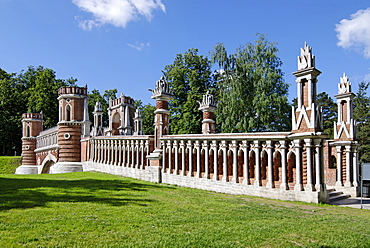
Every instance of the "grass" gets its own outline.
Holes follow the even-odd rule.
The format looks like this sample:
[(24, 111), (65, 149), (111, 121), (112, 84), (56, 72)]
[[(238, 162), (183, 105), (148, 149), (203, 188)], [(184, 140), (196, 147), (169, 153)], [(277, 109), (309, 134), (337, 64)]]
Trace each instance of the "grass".
[(0, 156), (0, 174), (14, 174), (17, 167), (19, 167), (21, 164), (21, 157), (19, 156)]
[(0, 247), (370, 247), (370, 235), (368, 229), (370, 225), (370, 210), (344, 208), (335, 206), (288, 202), (246, 196), (223, 194), (181, 187), (157, 184), (102, 173), (83, 172), (77, 173), (46, 175), (0, 175)]

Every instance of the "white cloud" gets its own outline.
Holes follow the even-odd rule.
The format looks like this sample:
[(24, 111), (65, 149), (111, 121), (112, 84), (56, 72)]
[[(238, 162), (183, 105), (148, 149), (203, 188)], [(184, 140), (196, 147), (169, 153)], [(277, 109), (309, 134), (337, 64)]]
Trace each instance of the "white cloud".
[(143, 48), (151, 46), (150, 45), (149, 41), (148, 43), (143, 43), (137, 42), (134, 44), (127, 43), (129, 44), (126, 44), (132, 48), (137, 49), (135, 50), (141, 51)]
[(339, 41), (337, 45), (344, 48), (348, 48), (352, 47), (361, 49), (365, 58), (370, 58), (370, 8), (364, 10), (360, 10), (353, 14), (352, 14), (350, 19), (345, 19), (341, 20), (339, 24), (336, 24), (337, 37)]
[(72, 0), (75, 5), (76, 5), (84, 11), (92, 13), (94, 17), (92, 20), (86, 20), (80, 21), (80, 27), (86, 30), (90, 30), (96, 26), (100, 26), (104, 24), (109, 24), (113, 25), (117, 27), (121, 27), (125, 28), (129, 22), (137, 19), (141, 16), (144, 16), (149, 22), (153, 17), (153, 10), (159, 9), (165, 12), (165, 7), (160, 0)]

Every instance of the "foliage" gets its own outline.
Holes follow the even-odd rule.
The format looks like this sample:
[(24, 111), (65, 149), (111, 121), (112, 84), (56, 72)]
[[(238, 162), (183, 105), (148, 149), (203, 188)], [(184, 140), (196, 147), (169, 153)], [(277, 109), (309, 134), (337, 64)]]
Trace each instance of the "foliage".
[[(41, 66), (36, 68), (31, 66), (26, 71), (22, 71), (18, 74), (10, 74), (1, 69), (0, 70), (0, 145), (5, 150), (17, 150), (20, 154), (22, 130), (21, 124), (22, 114), (27, 112), (36, 113), (43, 112), (44, 118), (44, 125), (46, 129), (56, 125), (59, 117), (58, 112), (58, 103), (57, 99), (58, 95), (57, 91), (59, 87), (66, 86), (75, 85), (76, 79), (71, 78), (67, 79), (57, 79), (55, 71)], [(8, 152), (0, 152), (5, 154)]]
[(0, 174), (14, 174), (17, 167), (19, 167), (21, 164), (21, 157), (17, 156), (0, 156)]
[(362, 81), (359, 85), (359, 89), (354, 99), (354, 118), (357, 122), (357, 137), (360, 143), (359, 150), (359, 157), (361, 162), (370, 162), (370, 98), (367, 94), (367, 91), (370, 85), (370, 82), (366, 83)]
[(176, 247), (360, 247), (370, 247), (368, 228), (370, 224), (370, 212), (366, 210), (345, 208), (334, 206), (280, 201), (247, 196), (223, 194), (195, 189), (156, 184), (112, 175), (87, 172), (79, 173), (28, 175), (0, 175), (0, 204), (1, 234), (0, 247)]
[(211, 72), (211, 64), (207, 57), (198, 54), (198, 50), (193, 48), (188, 50), (185, 54), (177, 54), (173, 63), (165, 67), (163, 72), (170, 85), (171, 89), (174, 94), (174, 99), (170, 101), (169, 108), (171, 113), (170, 128), (170, 132), (173, 134), (184, 134), (201, 133), (202, 112), (198, 110), (199, 106), (198, 101), (202, 101), (202, 96), (209, 90), (213, 91), (214, 87)]
[(337, 114), (338, 108), (337, 110), (337, 105), (329, 95), (325, 92), (322, 92), (317, 95), (317, 102), (318, 106), (322, 107), (323, 125), (324, 130), (323, 131), (328, 134), (329, 134), (329, 138), (332, 139), (334, 138), (334, 122), (337, 121)]
[(231, 132), (272, 131), (277, 131), (290, 130), (291, 121), (289, 117), (290, 112), (287, 95), (288, 91), (288, 84), (283, 81), (283, 73), (280, 68), (282, 63), (278, 55), (278, 50), (274, 43), (269, 42), (265, 35), (259, 34), (254, 44), (248, 43), (238, 48), (234, 54), (229, 55), (226, 50), (225, 46), (221, 43), (216, 45), (211, 53), (212, 61), (219, 66), (216, 83), (220, 89), (218, 96), (219, 104), (216, 112), (217, 118), (216, 122), (220, 127), (222, 132), (233, 133)]
[(156, 110), (156, 107), (150, 104), (146, 104), (144, 105), (141, 100), (135, 100), (135, 110), (138, 109), (140, 109), (143, 120), (142, 121), (142, 130), (144, 135), (154, 135), (154, 121), (155, 115), (154, 111)]

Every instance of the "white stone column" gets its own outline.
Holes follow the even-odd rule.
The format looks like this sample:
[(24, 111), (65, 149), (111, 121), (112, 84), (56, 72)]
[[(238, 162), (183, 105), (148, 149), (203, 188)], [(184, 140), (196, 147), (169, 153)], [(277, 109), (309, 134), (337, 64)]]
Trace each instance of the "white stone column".
[(323, 191), (323, 187), (322, 183), (323, 177), (323, 164), (321, 159), (322, 155), (322, 151), (321, 140), (319, 139), (315, 139), (314, 142), (315, 148), (315, 152), (314, 156), (315, 158), (315, 162), (316, 182), (315, 187), (316, 191), (320, 192)]
[(189, 140), (187, 144), (188, 154), (189, 171), (187, 175), (187, 176), (191, 177), (192, 173), (192, 157), (193, 151), (192, 146), (192, 142)]
[(336, 148), (337, 152), (337, 179), (336, 186), (341, 187), (343, 186), (342, 179), (342, 159), (341, 146), (337, 146)]
[(204, 178), (209, 179), (210, 175), (209, 177), (209, 152), (208, 141), (206, 140), (204, 140), (202, 144), (202, 147), (204, 151), (204, 161), (205, 171)]
[(307, 182), (305, 187), (305, 191), (312, 191), (314, 190), (313, 181), (313, 167), (312, 154), (312, 150), (311, 139), (304, 139), (304, 140), (306, 144), (305, 146), (306, 146), (307, 164)]
[(180, 145), (180, 149), (182, 154), (181, 159), (181, 176), (185, 176), (185, 162), (186, 150), (185, 145), (183, 140), (181, 140)]
[(255, 179), (254, 186), (256, 187), (260, 187), (261, 185), (261, 176), (260, 169), (261, 171), (260, 164), (261, 159), (260, 156), (260, 150), (259, 141), (257, 140), (255, 140), (253, 144), (254, 148), (253, 148), (255, 152), (255, 166), (256, 164), (255, 173)]
[(126, 141), (124, 140), (122, 140), (122, 144), (121, 148), (122, 152), (121, 150), (122, 154), (122, 166), (125, 167), (126, 167)]
[(171, 174), (172, 166), (172, 145), (170, 140), (167, 141), (167, 145), (166, 149), (168, 149), (168, 169), (167, 173), (170, 174)]
[(243, 140), (241, 146), (240, 144), (240, 149), (244, 150), (243, 151), (243, 183), (244, 185), (248, 185), (250, 184), (249, 177), (249, 165), (248, 143), (246, 140)]
[(233, 164), (232, 162), (233, 167), (232, 169), (233, 173), (231, 182), (236, 183), (238, 182), (237, 169), (238, 162), (237, 155), (237, 142), (234, 140), (233, 139), (229, 145), (229, 149), (232, 150), (233, 154)]
[(223, 152), (223, 173), (222, 182), (227, 182), (228, 180), (227, 181), (228, 176), (227, 171), (227, 151), (226, 147), (227, 149), (226, 141), (224, 140), (222, 140), (220, 145)]
[(166, 152), (167, 150), (166, 143), (161, 140), (160, 143), (161, 141), (161, 147), (163, 152), (162, 153), (162, 167), (161, 169), (163, 173), (165, 172), (166, 162), (167, 157), (166, 156)]
[(266, 141), (266, 145), (268, 158), (268, 169), (267, 182), (266, 187), (269, 188), (274, 188), (273, 171), (273, 162), (272, 145), (272, 141)]
[(200, 173), (201, 175), (200, 168), (201, 159), (200, 156), (200, 144), (198, 140), (196, 140), (194, 146), (194, 147), (196, 151), (197, 160), (196, 163), (197, 163), (196, 166), (196, 173), (195, 177), (198, 178), (200, 178)]
[(296, 191), (301, 191), (303, 190), (302, 179), (302, 175), (301, 158), (301, 151), (300, 140), (294, 140), (294, 145), (296, 153), (296, 183), (294, 189)]
[(122, 166), (122, 140), (118, 140), (118, 166)]
[(358, 187), (359, 185), (359, 172), (358, 155), (358, 151), (356, 146), (354, 146), (353, 149), (353, 185), (354, 187)]
[(178, 175), (178, 141), (176, 140), (173, 141), (174, 157), (175, 155), (174, 160), (175, 164), (174, 165), (174, 174), (177, 175)]
[(287, 152), (286, 141), (284, 140), (282, 140), (278, 142), (280, 143), (281, 159), (282, 177), (281, 181), (280, 188), (282, 191), (286, 191), (288, 189), (287, 178), (287, 164), (286, 157), (287, 155), (286, 150)]
[(214, 174), (212, 180), (217, 181), (218, 177), (218, 156), (217, 141), (215, 140), (213, 140), (211, 145), (211, 149), (213, 149), (213, 153), (214, 159), (213, 158), (214, 162), (213, 160)]
[(352, 178), (351, 171), (352, 164), (351, 155), (351, 146), (345, 146), (346, 150), (346, 180), (344, 184), (345, 187), (350, 187), (352, 186), (351, 179)]

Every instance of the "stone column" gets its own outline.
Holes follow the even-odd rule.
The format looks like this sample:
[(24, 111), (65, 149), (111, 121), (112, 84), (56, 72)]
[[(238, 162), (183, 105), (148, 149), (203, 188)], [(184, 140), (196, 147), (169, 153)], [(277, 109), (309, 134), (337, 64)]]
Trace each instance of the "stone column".
[(324, 190), (323, 187), (323, 164), (321, 158), (323, 153), (322, 152), (321, 140), (317, 139), (314, 140), (315, 150), (315, 162), (316, 182), (315, 187), (316, 191), (320, 192)]
[(206, 140), (204, 140), (202, 146), (202, 147), (204, 151), (204, 161), (205, 171), (204, 178), (209, 179), (210, 175), (209, 177), (209, 152), (208, 141)]
[(286, 146), (286, 141), (284, 140), (280, 141), (279, 140), (281, 152), (281, 158), (282, 176), (282, 181), (280, 187), (280, 188), (282, 191), (286, 191), (288, 189), (287, 178), (287, 170), (286, 151), (287, 147)]
[(234, 183), (236, 183), (238, 182), (237, 169), (238, 164), (237, 153), (237, 144), (235, 140), (231, 141), (231, 144), (229, 144), (229, 149), (231, 149), (233, 153), (233, 161), (232, 166), (233, 164), (232, 172), (233, 170), (232, 180), (230, 180)]
[(268, 180), (266, 186), (268, 188), (274, 188), (273, 171), (273, 164), (272, 143), (271, 141), (266, 141), (266, 145), (268, 158)]
[(198, 140), (196, 140), (195, 143), (194, 147), (195, 147), (197, 159), (196, 164), (197, 162), (196, 167), (197, 169), (195, 177), (198, 178), (200, 178), (200, 173), (201, 175), (200, 168), (200, 161), (201, 163), (200, 159), (201, 161), (200, 156), (200, 145)]
[(261, 181), (261, 175), (260, 170), (261, 172), (260, 163), (260, 159), (261, 161), (260, 154), (260, 150), (259, 141), (257, 140), (254, 141), (255, 160), (256, 167), (255, 170), (255, 179), (254, 186), (256, 187), (260, 187), (262, 182)]
[(312, 152), (311, 139), (305, 139), (306, 146), (307, 164), (307, 183), (305, 189), (305, 191), (312, 191), (314, 190), (313, 181), (313, 169)]
[(180, 145), (180, 149), (182, 154), (181, 161), (182, 159), (181, 164), (181, 176), (185, 176), (185, 162), (186, 150), (185, 145), (183, 140), (181, 140)]
[(213, 150), (214, 162), (213, 160), (214, 164), (212, 165), (214, 168), (214, 174), (212, 180), (217, 181), (218, 179), (218, 167), (217, 169), (218, 162), (218, 158), (217, 141), (215, 140), (213, 140), (211, 146), (211, 147)]
[(243, 184), (248, 185), (250, 184), (249, 177), (249, 165), (248, 143), (246, 140), (243, 140), (241, 145), (240, 146), (240, 147), (243, 151), (243, 156), (244, 154), (243, 160), (244, 164), (243, 165)]
[(300, 140), (294, 140), (294, 144), (296, 152), (296, 183), (294, 189), (296, 191), (302, 191), (303, 189), (302, 180), (302, 176), (301, 159), (301, 151)]
[(358, 187), (359, 185), (359, 173), (358, 156), (358, 148), (359, 147), (355, 146), (353, 148), (353, 185), (354, 187)]
[(337, 179), (336, 186), (341, 187), (343, 186), (342, 181), (342, 157), (341, 146), (337, 146), (336, 148), (337, 154)]
[(175, 140), (173, 142), (174, 149), (174, 153), (175, 157), (174, 159), (175, 163), (174, 168), (175, 173), (173, 174), (178, 175), (178, 169), (179, 171), (178, 164), (178, 142), (179, 141)]
[(351, 173), (352, 160), (351, 159), (351, 146), (345, 146), (346, 150), (346, 180), (344, 184), (345, 187), (350, 187), (352, 186), (351, 179), (352, 176)]
[(228, 180), (227, 181), (228, 176), (227, 171), (227, 151), (226, 147), (227, 148), (226, 142), (227, 141), (223, 140), (221, 142), (221, 148), (223, 151), (223, 173), (222, 182), (227, 182)]

